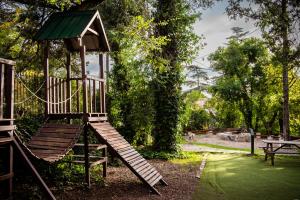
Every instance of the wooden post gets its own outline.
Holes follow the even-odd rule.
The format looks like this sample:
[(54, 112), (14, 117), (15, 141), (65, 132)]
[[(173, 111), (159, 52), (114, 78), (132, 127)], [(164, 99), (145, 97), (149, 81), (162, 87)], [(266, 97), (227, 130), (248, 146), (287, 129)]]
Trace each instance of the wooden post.
[(9, 173), (11, 176), (9, 180), (9, 194), (10, 198), (12, 196), (13, 186), (13, 173), (14, 175), (13, 170), (13, 147), (11, 142), (9, 145)]
[(102, 158), (103, 156), (106, 160), (103, 164), (103, 177), (105, 178), (107, 175), (107, 164), (108, 160), (106, 159), (108, 159), (107, 154), (107, 148), (104, 148), (102, 154)]
[(0, 119), (3, 118), (4, 108), (3, 106), (4, 102), (4, 71), (5, 65), (4, 63), (0, 63)]
[(106, 82), (106, 90), (108, 93), (109, 89), (108, 77), (109, 75), (109, 55), (110, 54), (106, 53), (106, 78), (105, 76)]
[[(54, 200), (56, 199), (54, 195), (53, 195), (51, 191), (41, 177), (29, 159), (26, 155), (22, 148), (19, 144), (18, 142), (22, 142), (20, 141), (17, 142), (14, 138), (13, 141), (13, 142), (16, 148), (32, 172), (35, 177), (39, 182), (44, 190), (47, 194), (49, 198), (49, 199)], [(18, 137), (14, 137), (17, 139), (18, 141)]]
[(80, 48), (81, 67), (82, 69), (82, 77), (83, 97), (83, 112), (84, 128), (84, 143), (85, 163), (85, 178), (87, 185), (88, 188), (90, 188), (90, 181), (89, 162), (89, 156), (88, 137), (88, 128), (87, 124), (88, 120), (87, 112), (88, 110), (87, 99), (87, 83), (86, 68), (86, 64), (85, 59), (86, 49), (85, 45), (82, 44), (82, 40), (80, 39), (79, 38)]
[[(4, 118), (10, 119), (13, 119), (14, 117), (14, 66), (12, 65), (6, 65), (5, 74), (5, 80), (4, 85), (5, 83), (5, 90), (4, 88), (5, 93), (6, 105), (6, 110), (4, 114)], [(13, 121), (11, 120), (9, 125), (13, 125)], [(13, 133), (11, 130), (10, 133), (11, 137), (13, 134)]]
[[(99, 90), (102, 92), (100, 92), (101, 98), (100, 96), (101, 102), (100, 100), (101, 104), (101, 113), (105, 113), (106, 112), (105, 105), (105, 82), (101, 82)], [(103, 54), (99, 54), (99, 73), (100, 79), (104, 79), (104, 58)]]
[(67, 98), (68, 100), (67, 102), (67, 106), (66, 110), (68, 114), (69, 113), (71, 112), (71, 99), (68, 98), (72, 97), (71, 96), (71, 79), (70, 81), (71, 75), (71, 55), (69, 51), (67, 54), (67, 61), (66, 65), (67, 71), (67, 75), (66, 79), (67, 83)]
[(87, 100), (88, 99), (87, 92), (87, 82), (86, 69), (85, 56), (86, 50), (85, 46), (81, 44), (80, 47), (81, 66), (82, 70), (82, 79), (83, 95), (83, 113), (86, 114), (87, 114), (88, 109)]
[(44, 58), (43, 62), (44, 70), (45, 89), (45, 99), (47, 102), (45, 104), (45, 116), (47, 119), (47, 115), (49, 114), (49, 89), (50, 91), (49, 84), (49, 43), (50, 42), (46, 41), (44, 43)]

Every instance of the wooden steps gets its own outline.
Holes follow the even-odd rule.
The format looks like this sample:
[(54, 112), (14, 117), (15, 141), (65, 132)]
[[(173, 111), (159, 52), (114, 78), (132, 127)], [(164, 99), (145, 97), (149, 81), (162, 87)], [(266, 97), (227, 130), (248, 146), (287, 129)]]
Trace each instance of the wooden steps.
[(159, 172), (150, 164), (118, 133), (116, 129), (115, 129), (107, 122), (100, 122), (98, 123), (90, 123), (89, 125), (91, 129), (95, 134), (95, 135), (99, 140), (107, 145), (110, 150), (114, 152), (127, 167), (146, 185), (155, 193), (161, 195), (154, 187), (156, 183), (160, 182), (165, 185), (168, 185), (162, 178)]
[(38, 158), (44, 160), (48, 162), (54, 162), (59, 160), (63, 158), (73, 147), (76, 143), (78, 139), (81, 132), (81, 128), (79, 125), (61, 124), (44, 124), (38, 131), (36, 135), (31, 138), (31, 139), (26, 145), (32, 154), (33, 155)]

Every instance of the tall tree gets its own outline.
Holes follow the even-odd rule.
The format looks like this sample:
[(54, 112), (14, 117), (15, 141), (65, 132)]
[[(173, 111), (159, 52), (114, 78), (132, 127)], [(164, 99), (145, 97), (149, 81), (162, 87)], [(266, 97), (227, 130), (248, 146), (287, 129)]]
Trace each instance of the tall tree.
[[(139, 57), (135, 55), (140, 49), (140, 42), (146, 42), (147, 31), (145, 27), (140, 27), (141, 23), (137, 24), (136, 17), (142, 18), (147, 21), (150, 12), (147, 10), (148, 0), (106, 0), (99, 8), (103, 20), (107, 29), (112, 51), (110, 55), (113, 60), (113, 67), (109, 77), (111, 87), (107, 97), (108, 106), (107, 107), (110, 121), (129, 142), (134, 142), (135, 136), (137, 132), (136, 120), (132, 119), (134, 118), (133, 114), (138, 104), (144, 102), (143, 100), (136, 102), (138, 98), (138, 93), (133, 94), (131, 93), (137, 89), (138, 78), (145, 78), (141, 72), (139, 77), (138, 74), (139, 70), (144, 66), (142, 62), (137, 68), (137, 62), (142, 60), (145, 61), (143, 55)], [(145, 114), (141, 122), (148, 118), (149, 115)], [(145, 91), (141, 91), (141, 94)], [(134, 114), (140, 114), (138, 112)]]
[(237, 16), (250, 18), (256, 21), (257, 26), (261, 29), (263, 36), (266, 40), (271, 50), (276, 56), (276, 60), (282, 67), (282, 76), (283, 98), (283, 135), (286, 140), (289, 139), (289, 89), (288, 70), (292, 68), (299, 62), (300, 54), (300, 44), (299, 37), (300, 33), (299, 29), (300, 25), (300, 5), (298, 0), (243, 0), (245, 1), (237, 0), (229, 0), (229, 4), (227, 11), (230, 16), (234, 18), (239, 17)]
[(178, 131), (179, 113), (180, 104), (181, 86), (183, 82), (182, 72), (183, 68), (183, 63), (187, 63), (191, 61), (198, 48), (197, 44), (199, 39), (193, 32), (192, 26), (198, 16), (197, 14), (193, 13), (191, 5), (186, 0), (176, 0), (172, 1), (162, 0), (158, 0), (155, 6), (155, 20), (158, 25), (156, 29), (156, 35), (167, 37), (167, 43), (160, 52), (156, 52), (157, 59), (161, 59), (157, 63), (155, 75), (153, 82), (155, 105), (154, 131), (153, 129), (154, 142), (153, 145), (156, 150), (161, 151), (167, 151), (171, 152), (177, 150), (176, 139)]
[(249, 38), (242, 41), (235, 39), (230, 39), (228, 46), (224, 48), (220, 48), (214, 53), (210, 57), (213, 68), (223, 74), (216, 80), (216, 84), (213, 88), (214, 93), (220, 95), (220, 97), (229, 102), (236, 103), (244, 118), (247, 128), (255, 128), (254, 122), (255, 112), (257, 109), (257, 102), (265, 96), (267, 88), (265, 87), (266, 79), (265, 68), (268, 67), (270, 58), (268, 56), (268, 52), (262, 41), (254, 38)]
[(188, 79), (185, 83), (190, 86), (196, 86), (196, 89), (200, 90), (207, 86), (207, 83), (200, 82), (203, 81), (207, 81), (209, 79), (207, 74), (201, 66), (195, 65), (188, 65), (186, 68), (188, 72), (187, 73), (187, 74), (190, 79)]

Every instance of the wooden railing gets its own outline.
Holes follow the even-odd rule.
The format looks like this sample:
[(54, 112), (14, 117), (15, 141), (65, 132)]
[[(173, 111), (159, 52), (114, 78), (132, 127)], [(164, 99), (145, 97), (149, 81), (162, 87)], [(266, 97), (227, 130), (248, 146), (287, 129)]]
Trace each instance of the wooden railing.
[(43, 74), (41, 72), (31, 71), (22, 71), (24, 72), (16, 73), (15, 77), (14, 86), (14, 100), (15, 104), (14, 106), (15, 114), (15, 118), (17, 119), (24, 116), (28, 116), (40, 114), (44, 114), (44, 103), (37, 98), (38, 97), (43, 98), (44, 94), (44, 89), (45, 83)]
[(14, 100), (13, 96), (14, 94), (14, 70), (15, 62), (13, 61), (8, 60), (0, 58), (0, 120), (4, 122), (6, 118), (9, 122), (12, 118), (13, 120)]
[[(81, 78), (70, 78), (70, 91), (68, 91), (68, 81), (65, 79), (57, 78), (53, 77), (49, 77), (49, 91), (48, 89), (49, 97), (49, 114), (56, 114), (79, 113), (83, 113), (83, 86)], [(97, 77), (91, 76), (87, 76), (87, 109), (88, 113), (97, 113), (101, 114), (106, 112), (105, 103), (105, 80)]]

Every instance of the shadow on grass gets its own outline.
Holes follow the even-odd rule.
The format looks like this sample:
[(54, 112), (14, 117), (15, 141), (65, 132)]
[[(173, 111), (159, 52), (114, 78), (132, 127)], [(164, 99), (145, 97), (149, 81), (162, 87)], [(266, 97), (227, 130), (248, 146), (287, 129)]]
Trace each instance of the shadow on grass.
[(241, 200), (239, 199), (248, 200), (252, 199), (261, 200), (282, 200), (289, 199), (291, 200), (300, 199), (300, 192), (299, 188), (300, 182), (300, 158), (281, 157), (279, 156), (275, 158), (275, 167), (271, 166), (270, 162), (265, 162), (263, 156), (256, 156), (250, 157), (243, 155), (213, 154), (210, 154), (207, 164), (202, 177), (193, 197), (198, 200), (217, 200), (221, 199), (236, 200)]

